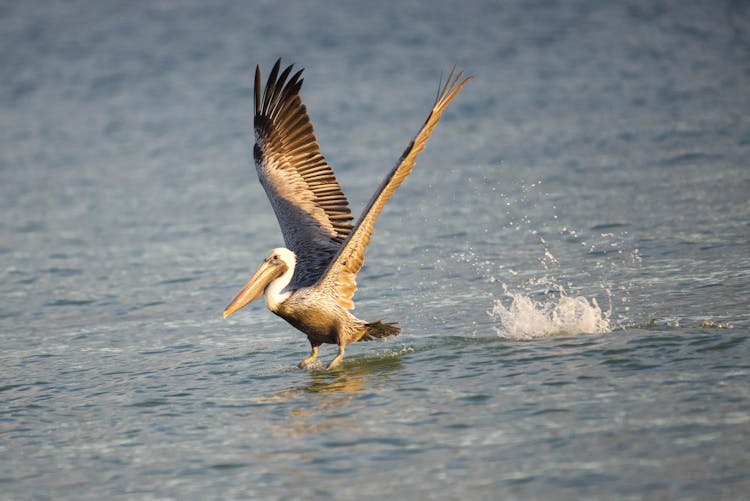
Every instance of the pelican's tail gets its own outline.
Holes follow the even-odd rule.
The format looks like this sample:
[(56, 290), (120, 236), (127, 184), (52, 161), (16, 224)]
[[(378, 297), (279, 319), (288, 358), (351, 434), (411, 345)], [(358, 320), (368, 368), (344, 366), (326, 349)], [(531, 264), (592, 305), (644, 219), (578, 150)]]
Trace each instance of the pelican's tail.
[(364, 326), (365, 332), (360, 341), (370, 341), (376, 339), (398, 335), (402, 329), (396, 326), (398, 323), (384, 323), (380, 321), (370, 323), (366, 323)]

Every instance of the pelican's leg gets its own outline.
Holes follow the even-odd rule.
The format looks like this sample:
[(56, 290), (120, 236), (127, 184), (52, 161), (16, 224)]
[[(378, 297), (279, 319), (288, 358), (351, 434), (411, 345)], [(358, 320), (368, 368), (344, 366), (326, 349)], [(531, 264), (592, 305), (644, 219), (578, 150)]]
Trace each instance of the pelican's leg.
[(331, 361), (327, 367), (328, 371), (329, 370), (338, 366), (343, 358), (345, 353), (345, 344), (342, 343), (338, 345), (339, 347), (339, 351), (336, 357)]
[(315, 345), (311, 343), (312, 349), (310, 356), (301, 361), (298, 365), (299, 368), (304, 368), (306, 367), (314, 361), (315, 361), (318, 355), (318, 345)]

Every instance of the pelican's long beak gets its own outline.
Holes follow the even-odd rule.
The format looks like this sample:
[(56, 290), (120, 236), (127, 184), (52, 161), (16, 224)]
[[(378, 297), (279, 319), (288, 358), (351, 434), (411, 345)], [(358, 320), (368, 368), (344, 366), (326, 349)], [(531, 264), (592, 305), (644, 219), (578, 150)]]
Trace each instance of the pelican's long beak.
[(287, 268), (285, 264), (279, 265), (275, 265), (267, 261), (264, 261), (243, 288), (226, 308), (223, 313), (223, 317), (225, 318), (234, 312), (244, 307), (259, 297), (263, 294), (268, 284), (283, 274)]

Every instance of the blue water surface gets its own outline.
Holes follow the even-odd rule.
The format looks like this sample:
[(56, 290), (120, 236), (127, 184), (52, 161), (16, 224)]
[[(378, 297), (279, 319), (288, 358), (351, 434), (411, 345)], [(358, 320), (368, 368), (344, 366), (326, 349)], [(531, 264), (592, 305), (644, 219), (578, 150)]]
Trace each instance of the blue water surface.
[[(6, 499), (297, 499), (419, 499), (744, 498), (750, 491), (750, 78), (750, 7), (741, 1), (399, 2), (103, 2), (74, 0), (5, 3), (0, 8), (0, 487)], [(270, 249), (283, 244), (278, 226), (252, 166), (252, 77), (256, 63), (268, 70), (278, 56), (305, 69), (302, 93), (324, 153), (358, 214), (426, 117), (440, 80), (454, 64), (475, 76), (445, 113), (412, 174), (381, 214), (358, 283), (357, 316), (399, 322), (404, 332), (396, 339), (350, 346), (340, 370), (296, 369), (309, 348), (305, 337), (257, 303), (224, 321), (220, 313)], [(320, 358), (330, 360), (336, 348), (324, 347)]]

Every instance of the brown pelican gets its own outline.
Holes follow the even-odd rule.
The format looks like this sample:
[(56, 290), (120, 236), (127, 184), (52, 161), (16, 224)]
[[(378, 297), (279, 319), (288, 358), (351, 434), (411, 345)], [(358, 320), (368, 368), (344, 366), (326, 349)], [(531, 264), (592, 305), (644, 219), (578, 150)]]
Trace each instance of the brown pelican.
[(303, 81), (300, 69), (290, 77), (293, 64), (280, 72), (281, 59), (273, 66), (263, 91), (259, 65), (255, 71), (254, 159), (258, 175), (279, 221), (286, 248), (274, 248), (224, 312), (224, 318), (242, 308), (265, 293), (268, 308), (308, 336), (313, 352), (298, 365), (304, 368), (317, 358), (319, 346), (324, 343), (339, 345), (338, 355), (328, 364), (329, 369), (338, 365), (343, 358), (347, 344), (395, 335), (401, 331), (394, 323), (368, 322), (359, 319), (348, 312), (355, 307), (352, 298), (357, 288), (355, 278), (363, 264), (365, 249), (369, 242), (374, 224), (384, 205), (412, 170), (416, 159), (448, 104), (471, 78), (452, 71), (444, 85), (440, 87), (433, 108), (421, 129), (405, 150), (397, 164), (379, 186), (356, 225), (350, 224), (353, 219), (348, 202), (337, 180), (321, 154), (313, 128), (299, 94)]

